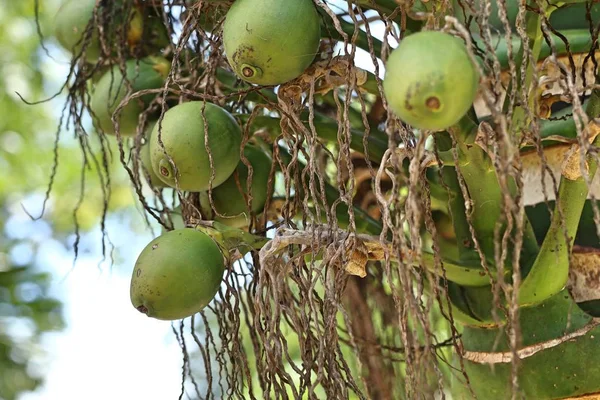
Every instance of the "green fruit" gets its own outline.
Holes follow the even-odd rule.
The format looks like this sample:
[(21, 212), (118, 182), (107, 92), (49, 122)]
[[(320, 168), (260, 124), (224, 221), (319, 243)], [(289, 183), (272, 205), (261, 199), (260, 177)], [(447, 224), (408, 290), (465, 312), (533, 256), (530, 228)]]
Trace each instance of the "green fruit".
[(276, 85), (287, 82), (301, 75), (312, 62), (318, 50), (320, 41), (320, 18), (312, 0), (237, 0), (231, 7), (227, 14), (223, 29), (223, 38), (225, 51), (229, 64), (240, 78), (250, 83), (264, 85)]
[(171, 231), (163, 234), (152, 241), (143, 249), (136, 262), (131, 279), (130, 298), (134, 307), (147, 316), (162, 320), (174, 320), (188, 317), (202, 310), (213, 298), (219, 289), (225, 269), (223, 256), (217, 244), (205, 233), (193, 229), (188, 228)]
[[(249, 170), (241, 159), (235, 172), (223, 183), (212, 190), (212, 197), (214, 209), (220, 214), (229, 217), (234, 217), (243, 214), (248, 214), (247, 201), (246, 201), (248, 177)], [(250, 163), (253, 169), (253, 173), (251, 185), (251, 192), (253, 197), (251, 205), (251, 211), (258, 214), (263, 208), (266, 201), (268, 186), (268, 181), (272, 162), (270, 158), (264, 151), (257, 147), (249, 145), (244, 148), (244, 155)], [(243, 215), (239, 222), (236, 218), (221, 218), (216, 215), (216, 220), (225, 224), (238, 226), (239, 224), (247, 225), (246, 217)], [(209, 215), (213, 214), (208, 197), (208, 192), (203, 192), (200, 198), (204, 212)], [(239, 190), (236, 180), (236, 174), (243, 192)]]
[(158, 139), (159, 128), (158, 123), (153, 130), (150, 145), (152, 165), (157, 175), (171, 187), (176, 187), (175, 170), (165, 152), (171, 157), (177, 169), (179, 188), (184, 191), (199, 192), (209, 189), (211, 175), (211, 166), (208, 153), (205, 146), (205, 129), (202, 110), (205, 103), (204, 116), (208, 125), (208, 143), (212, 157), (215, 176), (211, 184), (213, 188), (221, 184), (233, 173), (240, 159), (240, 150), (242, 135), (241, 129), (231, 114), (222, 108), (216, 105), (199, 101), (193, 101), (180, 104), (170, 109), (165, 113), (162, 123), (161, 139), (164, 145), (164, 150), (160, 145)]
[[(94, 9), (98, 0), (67, 0), (62, 3), (55, 17), (55, 35), (60, 45), (73, 54), (79, 54), (83, 49), (85, 33), (89, 24), (95, 24), (92, 20)], [(131, 13), (128, 19), (129, 23), (128, 27), (127, 38), (128, 42), (133, 45), (141, 40), (141, 32), (143, 29), (143, 22), (140, 12), (134, 8)], [(94, 26), (86, 46), (85, 60), (91, 63), (95, 63), (101, 55), (102, 51), (97, 27)], [(104, 36), (110, 40), (118, 38), (117, 27), (124, 24), (122, 16), (114, 15), (112, 20), (108, 25)], [(118, 3), (112, 7), (118, 10), (122, 5)], [(104, 11), (100, 7), (99, 12)]]
[[(104, 74), (96, 84), (90, 102), (90, 108), (94, 115), (94, 123), (99, 129), (108, 134), (116, 134), (112, 121), (112, 115), (127, 94), (128, 90), (127, 83), (118, 65), (115, 65), (112, 69)], [(149, 89), (156, 89), (162, 87), (170, 69), (170, 63), (162, 57), (148, 57), (141, 60), (127, 60), (126, 65), (126, 77), (132, 87), (133, 92)], [(140, 115), (155, 96), (155, 94), (150, 94), (131, 100), (125, 107), (120, 110), (119, 127), (121, 135), (128, 136), (135, 135)]]
[[(81, 50), (83, 46), (85, 31), (93, 15), (93, 12), (96, 2), (95, 0), (66, 0), (60, 7), (56, 15), (56, 24), (55, 35), (58, 42), (64, 49), (69, 51), (73, 54), (78, 54)], [(100, 56), (101, 52), (100, 44), (96, 29), (94, 29), (86, 48), (86, 61), (91, 62), (96, 62)]]
[(436, 31), (423, 31), (409, 36), (402, 40), (398, 48), (392, 52), (387, 62), (383, 88), (390, 108), (400, 119), (418, 129), (443, 130), (457, 123), (469, 109), (472, 104), (477, 92), (479, 78), (477, 70), (470, 60), (465, 46), (462, 41), (448, 34)]
[[(157, 176), (152, 167), (150, 153), (150, 147), (147, 139), (147, 141), (141, 148), (139, 153), (141, 166), (140, 173), (145, 178), (147, 173), (150, 179), (149, 183), (152, 187), (159, 188), (167, 187), (167, 185)], [(149, 123), (146, 130), (146, 138), (150, 137), (152, 131), (157, 121), (152, 121), (154, 122)]]

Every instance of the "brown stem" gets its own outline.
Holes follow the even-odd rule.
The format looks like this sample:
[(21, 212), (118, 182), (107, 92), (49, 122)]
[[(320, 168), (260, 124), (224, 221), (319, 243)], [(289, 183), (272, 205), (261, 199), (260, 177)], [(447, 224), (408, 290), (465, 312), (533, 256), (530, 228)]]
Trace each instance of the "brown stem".
[(376, 400), (392, 399), (393, 393), (393, 387), (391, 379), (394, 375), (393, 368), (384, 362), (385, 358), (381, 351), (381, 347), (372, 345), (374, 343), (379, 343), (371, 316), (372, 312), (366, 301), (368, 281), (363, 279), (357, 279), (353, 277), (349, 279), (344, 296), (344, 304), (349, 314), (351, 332), (356, 341), (356, 345), (358, 350), (358, 356), (363, 367), (364, 381), (370, 398)]

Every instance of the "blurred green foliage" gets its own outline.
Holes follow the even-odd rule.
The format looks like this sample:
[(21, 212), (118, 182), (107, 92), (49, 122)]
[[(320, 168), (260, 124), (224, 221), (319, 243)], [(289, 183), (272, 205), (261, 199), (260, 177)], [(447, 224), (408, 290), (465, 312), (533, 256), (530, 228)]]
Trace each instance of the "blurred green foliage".
[[(43, 378), (36, 371), (32, 359), (41, 352), (40, 341), (45, 332), (60, 329), (64, 326), (60, 302), (47, 296), (51, 276), (35, 267), (33, 254), (35, 249), (30, 238), (11, 238), (5, 224), (13, 213), (21, 210), (14, 208), (25, 196), (38, 192), (47, 179), (49, 153), (52, 143), (52, 128), (54, 121), (49, 107), (28, 106), (18, 98), (16, 91), (28, 99), (44, 97), (43, 54), (39, 51), (40, 43), (35, 30), (33, 2), (5, 2), (0, 10), (0, 109), (4, 111), (0, 123), (0, 232), (0, 398), (7, 400), (17, 399), (20, 393), (33, 390), (41, 384)], [(20, 252), (27, 263), (20, 265), (13, 255), (14, 248), (21, 248)]]
[[(26, 104), (19, 96), (30, 102), (37, 102), (49, 98), (60, 89), (69, 69), (69, 55), (58, 48), (52, 37), (52, 24), (59, 0), (39, 1), (40, 28), (45, 37), (43, 43), (48, 52), (42, 47), (36, 25), (34, 1), (3, 2), (0, 11), (0, 107), (2, 113), (0, 120), (0, 223), (0, 400), (18, 399), (21, 392), (34, 390), (43, 382), (43, 366), (37, 364), (44, 354), (42, 343), (44, 333), (62, 329), (64, 325), (61, 302), (48, 294), (52, 276), (40, 265), (45, 263), (43, 254), (36, 254), (40, 242), (52, 237), (59, 239), (66, 245), (71, 245), (76, 224), (81, 232), (98, 228), (104, 201), (98, 173), (95, 166), (84, 167), (80, 142), (64, 125), (61, 129), (58, 153), (58, 169), (43, 218), (39, 223), (48, 229), (41, 239), (25, 229), (16, 234), (10, 230), (23, 221), (15, 218), (16, 214), (23, 216), (22, 206), (35, 217), (39, 217), (44, 196), (47, 189), (54, 160), (54, 149), (59, 120), (65, 99), (64, 95), (52, 100), (33, 105)], [(130, 187), (113, 149), (113, 159), (109, 163), (113, 182), (109, 205), (109, 211), (130, 207), (135, 203)], [(92, 132), (88, 137), (93, 152), (99, 152), (98, 138)], [(82, 192), (82, 182), (84, 178), (86, 183)]]

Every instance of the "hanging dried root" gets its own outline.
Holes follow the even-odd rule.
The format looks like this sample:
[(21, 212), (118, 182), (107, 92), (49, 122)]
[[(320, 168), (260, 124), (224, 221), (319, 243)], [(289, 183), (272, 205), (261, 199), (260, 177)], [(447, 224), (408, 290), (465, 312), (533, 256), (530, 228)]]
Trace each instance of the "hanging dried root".
[(481, 269), (474, 266), (460, 265), (445, 261), (441, 269), (437, 268), (433, 255), (414, 251), (406, 251), (398, 258), (390, 243), (383, 242), (379, 239), (368, 235), (352, 233), (342, 230), (333, 233), (330, 228), (318, 226), (310, 229), (298, 230), (286, 228), (279, 228), (276, 232), (275, 237), (261, 248), (259, 255), (261, 262), (265, 265), (269, 265), (269, 259), (277, 257), (290, 246), (299, 247), (300, 253), (308, 255), (317, 254), (325, 262), (341, 265), (348, 274), (364, 277), (368, 274), (366, 268), (368, 261), (382, 261), (389, 260), (403, 265), (422, 266), (443, 277), (461, 284), (471, 286), (484, 286), (490, 284), (490, 278)]

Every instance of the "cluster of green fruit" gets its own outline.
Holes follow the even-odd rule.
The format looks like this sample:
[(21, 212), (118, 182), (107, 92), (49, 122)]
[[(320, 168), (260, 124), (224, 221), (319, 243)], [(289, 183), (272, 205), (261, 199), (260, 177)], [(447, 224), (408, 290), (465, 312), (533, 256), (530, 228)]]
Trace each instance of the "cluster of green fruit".
[[(214, 209), (215, 219), (227, 225), (240, 227), (248, 224), (244, 213), (258, 213), (265, 205), (271, 157), (258, 146), (246, 145), (243, 150), (245, 161), (241, 160), (242, 130), (231, 114), (218, 105), (200, 101), (189, 101), (170, 108), (160, 120), (156, 118), (148, 122), (140, 155), (142, 169), (147, 175), (150, 185), (156, 188), (169, 187), (200, 194), (202, 212), (211, 215)], [(182, 228), (165, 233), (147, 245), (136, 262), (131, 285), (131, 298), (135, 307), (149, 316), (161, 319), (180, 319), (200, 311), (216, 293), (224, 272), (224, 260), (221, 250), (214, 240), (204, 233), (183, 227), (183, 223), (175, 223)], [(112, 30), (124, 23), (123, 15), (128, 15), (125, 35), (130, 51), (125, 66), (115, 65), (93, 83), (90, 109), (96, 129), (105, 133), (127, 137), (135, 136), (142, 115), (157, 95), (151, 94), (140, 96), (121, 106), (126, 96), (144, 90), (162, 88), (170, 70), (170, 62), (162, 56), (134, 51), (134, 47), (144, 41), (144, 27), (149, 21), (144, 15), (144, 7), (134, 8), (127, 12), (116, 12), (109, 26)], [(268, 28), (264, 23), (249, 30), (235, 30), (241, 26), (249, 26), (238, 19), (249, 19), (248, 6), (256, 11), (251, 2), (241, 0), (235, 3), (227, 17), (225, 45), (233, 68), (246, 81), (259, 84), (273, 84), (292, 79), (301, 74), (312, 61), (318, 47), (320, 28), (316, 11), (310, 1), (297, 2), (299, 8), (283, 13), (290, 16), (305, 13), (312, 19), (313, 34), (308, 47), (285, 52), (279, 40), (274, 48), (254, 52), (252, 45)], [(67, 0), (61, 6), (57, 15), (58, 26), (56, 36), (62, 46), (76, 55), (83, 55), (86, 62), (95, 63), (105, 54), (98, 28), (90, 30), (99, 11), (94, 0)], [(250, 211), (246, 203), (249, 172), (246, 162), (252, 167)], [(305, 43), (305, 30), (287, 36), (291, 42)], [(282, 19), (281, 6), (276, 9), (263, 2), (263, 8), (274, 12), (273, 18)], [(256, 74), (249, 77), (247, 69), (251, 67)], [(237, 50), (240, 46), (248, 51), (244, 54)], [(107, 55), (112, 56), (117, 45)], [(112, 9), (122, 11), (116, 4)], [(212, 188), (209, 201), (208, 187)], [(154, 52), (161, 47), (153, 46)], [(117, 32), (110, 32), (114, 38)]]
[[(108, 11), (101, 7), (96, 8), (96, 0), (65, 0), (61, 5), (56, 15), (55, 36), (60, 44), (77, 58), (91, 64), (99, 63), (98, 70), (91, 82), (91, 91), (90, 110), (96, 129), (109, 134), (116, 134), (113, 115), (118, 109), (118, 132), (125, 137), (135, 135), (139, 117), (156, 96), (150, 94), (133, 99), (122, 107), (119, 106), (129, 93), (129, 87), (133, 93), (143, 90), (161, 88), (169, 72), (171, 64), (158, 53), (171, 42), (159, 16), (151, 14), (149, 8), (138, 6), (126, 7), (127, 3), (120, 0), (114, 2)], [(108, 65), (122, 55), (128, 58), (123, 66), (115, 64), (106, 70)]]
[[(181, 211), (173, 210), (174, 228), (151, 241), (138, 256), (131, 280), (131, 302), (136, 309), (150, 317), (165, 320), (183, 319), (200, 311), (210, 303), (221, 286), (230, 251), (240, 244), (230, 238), (248, 226), (248, 216), (259, 215), (265, 209), (272, 166), (271, 154), (256, 144), (245, 145), (239, 121), (222, 106), (200, 100), (168, 105), (164, 114), (154, 107), (170, 73), (171, 63), (161, 52), (170, 42), (160, 16), (153, 14), (147, 0), (115, 0), (110, 8), (95, 0), (65, 0), (57, 16), (56, 36), (62, 45), (87, 62), (126, 60), (104, 72), (92, 79), (90, 109), (97, 130), (127, 138), (138, 134), (144, 116), (148, 116), (140, 158), (143, 174), (152, 188), (197, 193), (202, 217), (226, 225), (212, 231), (204, 226), (187, 228)], [(512, 350), (507, 339), (499, 350), (495, 345), (506, 324), (493, 318), (490, 275), (478, 264), (482, 253), (490, 263), (493, 275), (496, 271), (493, 239), (503, 212), (499, 206), (503, 199), (495, 169), (482, 148), (470, 144), (480, 120), (473, 105), (489, 54), (471, 53), (462, 39), (445, 32), (423, 30), (423, 24), (412, 21), (399, 45), (387, 58), (383, 88), (388, 110), (417, 130), (435, 131), (440, 165), (428, 170), (427, 180), (433, 199), (444, 205), (436, 218), (436, 229), (445, 237), (438, 255), (444, 261), (443, 276), (448, 285), (448, 296), (443, 305), (464, 325), (463, 346), (469, 352), (495, 355)], [(569, 269), (567, 237), (574, 236), (578, 224), (592, 217), (580, 218), (585, 186), (565, 180), (563, 214), (570, 218), (569, 235), (551, 235), (545, 230), (563, 232), (556, 218), (549, 229), (538, 221), (532, 225), (543, 241), (541, 250), (531, 232), (524, 239), (520, 268), (527, 271), (519, 292), (524, 346), (546, 345), (578, 330), (580, 337), (527, 357), (521, 383), (527, 393), (544, 399), (596, 390), (600, 368), (585, 366), (579, 359), (582, 353), (597, 354), (600, 350), (592, 340), (600, 329), (591, 314), (567, 312), (574, 304), (563, 288)], [(228, 90), (244, 81), (251, 85), (276, 86), (291, 82), (305, 73), (319, 52), (321, 33), (339, 41), (329, 29), (322, 29), (327, 5), (311, 0), (235, 0), (228, 10), (222, 30), (223, 48), (232, 73), (226, 72), (234, 83), (230, 85), (217, 78)], [(499, 45), (493, 50), (502, 71), (508, 70), (509, 57), (508, 44), (512, 43), (513, 55), (522, 53), (521, 38), (500, 35), (509, 25), (513, 30), (519, 9), (528, 15), (527, 33), (537, 60), (541, 61), (550, 55), (593, 54), (595, 48), (587, 25), (600, 19), (600, 6), (582, 3), (545, 9), (550, 22), (570, 43), (555, 39), (553, 48), (540, 37), (541, 12), (525, 9), (522, 1), (510, 0), (503, 2), (507, 9), (507, 27), (497, 15), (498, 2), (455, 2), (454, 15), (469, 28), (474, 48), (485, 48), (477, 29), (490, 28)], [(512, 372), (510, 362), (493, 363), (498, 378), (492, 380), (489, 366), (472, 359), (464, 362), (476, 392), (501, 399)], [(371, 129), (366, 157), (379, 164), (389, 146), (386, 134), (377, 129)], [(339, 132), (334, 120), (327, 138), (327, 117), (320, 108), (314, 107), (314, 126), (320, 139), (337, 143)], [(357, 230), (374, 235), (381, 234), (381, 224), (362, 208), (353, 206)], [(573, 372), (568, 384), (550, 386), (541, 365), (561, 365)], [(352, 125), (351, 150), (361, 153), (365, 150), (363, 114), (358, 125)], [(379, 6), (389, 17), (400, 2), (393, 0), (358, 1), (364, 8)], [(472, 23), (472, 13), (491, 4), (492, 10), (488, 25)], [(339, 191), (325, 181), (323, 202), (339, 203)], [(436, 256), (424, 251), (421, 259), (433, 274), (440, 274)], [(459, 175), (471, 198), (473, 224), (468, 220)], [(378, 42), (357, 29), (349, 24), (366, 49)], [(517, 84), (527, 90), (536, 67), (534, 62)], [(556, 132), (545, 137), (566, 135), (562, 121), (548, 121)], [(599, 96), (594, 95), (588, 104), (590, 110), (598, 109)], [(260, 114), (256, 119), (269, 120), (279, 128), (279, 119)], [(339, 227), (350, 217), (339, 214), (340, 207), (335, 211)], [(416, 1), (414, 6), (437, 7), (436, 2)], [(512, 121), (519, 126), (524, 113), (513, 113)], [(258, 249), (267, 239), (250, 245), (244, 240), (244, 247)], [(264, 93), (277, 97), (275, 89), (259, 88)], [(476, 254), (472, 246), (476, 237), (482, 249)], [(455, 146), (447, 132), (458, 133)], [(563, 372), (553, 368), (552, 372), (559, 380)], [(303, 198), (302, 187), (296, 187), (296, 195)], [(520, 65), (519, 56), (509, 61)], [(335, 31), (345, 22), (341, 17)], [(381, 95), (376, 88), (369, 93)], [(224, 231), (232, 234), (225, 240)], [(198, 26), (206, 22), (199, 17)]]
[[(413, 34), (404, 39), (399, 47), (393, 51), (386, 65), (387, 71), (384, 81), (384, 91), (391, 110), (403, 121), (418, 129), (443, 130), (457, 123), (470, 108), (477, 92), (479, 75), (462, 41), (454, 36), (437, 31), (427, 31)], [(237, 0), (228, 12), (223, 29), (225, 53), (234, 72), (242, 79), (250, 83), (264, 85), (279, 85), (300, 76), (312, 62), (318, 50), (321, 32), (318, 13), (312, 0), (301, 0), (286, 2), (267, 0)]]
[[(245, 163), (240, 159), (241, 129), (231, 114), (217, 105), (201, 102), (187, 102), (168, 109), (159, 125), (157, 116), (148, 122), (140, 155), (142, 170), (148, 174), (150, 185), (156, 188), (172, 187), (191, 192), (200, 192), (204, 212), (209, 213), (210, 207), (207, 190), (212, 186), (212, 205), (224, 224), (237, 226), (245, 224), (247, 219), (239, 214), (247, 212), (246, 191), (249, 172)], [(183, 227), (182, 221), (179, 229), (165, 233), (150, 243), (138, 258), (131, 283), (131, 299), (135, 307), (149, 316), (167, 320), (184, 318), (201, 310), (216, 294), (224, 272), (224, 257), (215, 241), (204, 233)], [(119, 37), (117, 29), (124, 26), (127, 58), (124, 67), (116, 64), (91, 82), (92, 95), (89, 106), (95, 128), (102, 133), (127, 137), (135, 136), (142, 115), (156, 98), (156, 94), (143, 95), (121, 105), (126, 96), (143, 90), (163, 88), (170, 69), (170, 62), (158, 53), (169, 41), (161, 21), (154, 23), (156, 18), (146, 13), (147, 7), (135, 6), (126, 11), (122, 2), (118, 2), (111, 7), (112, 15), (106, 26), (105, 37), (113, 39)], [(107, 12), (101, 6), (96, 8), (96, 0), (66, 0), (61, 5), (56, 16), (56, 38), (61, 45), (75, 56), (90, 64), (112, 59), (120, 49), (118, 43), (107, 43), (100, 35), (98, 19)], [(251, 213), (257, 213), (262, 209), (266, 200), (267, 186), (271, 160), (268, 154), (256, 146), (247, 145), (242, 152), (253, 169)], [(156, 40), (157, 32), (162, 35), (161, 40)]]
[[(265, 205), (272, 157), (260, 147), (249, 144), (242, 149), (242, 131), (234, 117), (222, 107), (205, 101), (189, 101), (170, 107), (160, 119), (157, 111), (150, 115), (140, 153), (140, 164), (149, 184), (156, 189), (168, 188), (199, 193), (201, 213), (227, 225), (239, 228), (249, 225), (247, 215), (260, 213)], [(283, 84), (300, 76), (314, 60), (319, 48), (321, 33), (320, 16), (312, 0), (298, 0), (288, 3), (272, 0), (236, 0), (228, 11), (223, 28), (223, 41), (228, 62), (236, 75), (250, 84), (267, 85)], [(404, 121), (422, 129), (444, 129), (458, 121), (470, 107), (477, 88), (478, 76), (461, 41), (447, 34), (436, 32), (423, 32), (409, 36), (390, 57), (384, 87), (391, 109)], [(131, 283), (131, 299), (134, 307), (152, 317), (167, 320), (183, 318), (202, 310), (218, 290), (224, 271), (224, 248), (205, 233), (187, 227), (180, 221), (175, 223), (175, 230), (164, 233), (146, 246), (136, 262)], [(119, 9), (120, 1), (113, 5), (113, 21), (106, 26), (110, 29), (125, 25), (126, 31), (120, 33), (127, 43), (125, 65), (114, 65), (93, 83), (90, 107), (95, 127), (104, 133), (126, 137), (135, 136), (141, 121), (170, 72), (170, 62), (158, 53), (169, 41), (155, 39), (163, 32), (153, 22), (157, 16), (149, 15), (144, 6), (133, 6), (131, 10)], [(84, 55), (85, 62), (94, 63), (103, 57), (109, 59), (117, 53), (117, 43), (107, 48), (94, 21), (101, 14), (94, 0), (66, 0), (57, 14), (58, 27), (56, 35), (61, 45), (75, 54)], [(248, 163), (252, 167), (251, 201), (248, 205)], [(133, 97), (125, 104), (126, 97), (147, 89), (155, 89), (153, 93)], [(453, 65), (444, 71), (438, 65)]]
[[(241, 129), (231, 114), (215, 104), (199, 101), (191, 101), (174, 106), (166, 112), (163, 119), (153, 127), (145, 158), (149, 159), (152, 180), (156, 186), (167, 186), (200, 194), (202, 213), (209, 215), (212, 208), (219, 214), (213, 218), (231, 226), (247, 226), (247, 218), (242, 214), (249, 211), (246, 200), (249, 170), (240, 155), (242, 136)], [(151, 317), (168, 320), (184, 318), (202, 310), (216, 294), (224, 272), (224, 257), (217, 243), (208, 235), (195, 229), (183, 227), (163, 234), (147, 245), (138, 258), (133, 273), (131, 284), (131, 301), (136, 308)], [(252, 168), (250, 213), (259, 213), (263, 208), (266, 200), (271, 162), (270, 156), (258, 146), (246, 145), (243, 150), (244, 157)]]
[[(271, 163), (270, 155), (257, 146), (247, 145), (243, 148), (243, 155), (252, 168), (250, 211), (246, 202), (249, 171), (240, 154), (242, 136), (241, 129), (231, 114), (215, 104), (199, 101), (192, 101), (177, 105), (166, 112), (163, 119), (153, 127), (142, 160), (154, 186), (167, 186), (190, 192), (199, 192), (202, 212), (211, 216), (211, 209), (216, 211), (214, 219), (230, 226), (241, 227), (247, 225), (247, 219), (242, 214), (246, 212), (259, 213), (263, 208), (266, 200)], [(320, 40), (320, 26), (318, 14), (311, 0), (304, 0), (286, 4), (276, 1), (238, 0), (230, 8), (223, 28), (224, 46), (230, 65), (238, 77), (251, 84), (274, 85), (284, 83), (301, 75), (314, 59)], [(138, 258), (133, 273), (131, 284), (131, 301), (137, 309), (151, 317), (167, 320), (185, 318), (202, 310), (212, 299), (219, 289), (224, 272), (224, 249), (209, 235), (191, 228), (182, 228), (165, 233), (147, 245)], [(281, 32), (282, 20), (298, 28)], [(306, 25), (291, 24), (297, 18), (307, 21)]]

